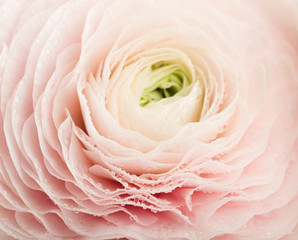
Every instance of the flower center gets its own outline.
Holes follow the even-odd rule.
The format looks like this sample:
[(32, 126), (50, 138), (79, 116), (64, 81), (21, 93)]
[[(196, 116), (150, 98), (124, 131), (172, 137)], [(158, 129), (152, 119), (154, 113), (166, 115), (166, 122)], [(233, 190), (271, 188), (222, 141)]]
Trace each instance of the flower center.
[(181, 64), (169, 61), (161, 61), (152, 65), (150, 70), (147, 76), (146, 83), (145, 87), (141, 95), (140, 101), (139, 103), (141, 107), (145, 107), (152, 102), (156, 102), (162, 99), (166, 98), (170, 98), (179, 93), (179, 95), (184, 96), (190, 91), (184, 91), (192, 82), (191, 74), (188, 72), (186, 67)]

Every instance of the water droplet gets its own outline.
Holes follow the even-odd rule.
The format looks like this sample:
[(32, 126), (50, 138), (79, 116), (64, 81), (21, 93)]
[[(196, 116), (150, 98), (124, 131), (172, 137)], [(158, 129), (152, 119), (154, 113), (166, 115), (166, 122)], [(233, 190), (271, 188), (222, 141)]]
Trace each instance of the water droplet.
[(189, 233), (185, 233), (184, 236), (185, 238), (190, 239), (190, 234)]

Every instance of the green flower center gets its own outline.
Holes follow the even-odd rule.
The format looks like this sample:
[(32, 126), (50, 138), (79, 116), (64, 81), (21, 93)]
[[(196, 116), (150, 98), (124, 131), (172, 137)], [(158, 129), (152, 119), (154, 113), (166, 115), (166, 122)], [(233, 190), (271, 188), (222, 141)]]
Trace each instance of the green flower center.
[(186, 66), (179, 63), (171, 62), (166, 62), (162, 61), (152, 65), (147, 78), (146, 85), (142, 93), (140, 100), (140, 106), (144, 107), (153, 102), (156, 102), (166, 98), (169, 98), (178, 95), (184, 96), (188, 94), (189, 91), (184, 91), (188, 86), (192, 84), (191, 74), (187, 70)]

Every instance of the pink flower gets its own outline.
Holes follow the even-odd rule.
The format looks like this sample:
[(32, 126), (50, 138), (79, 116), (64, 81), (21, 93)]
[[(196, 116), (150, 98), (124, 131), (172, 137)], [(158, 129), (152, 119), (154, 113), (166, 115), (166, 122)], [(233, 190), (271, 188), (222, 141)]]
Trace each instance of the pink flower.
[(215, 240), (252, 239), (257, 240), (294, 239), (298, 238), (298, 142), (297, 137), (298, 129), (298, 6), (296, 1), (244, 0), (240, 1), (160, 0), (98, 0), (0, 0), (0, 123), (3, 127), (0, 131), (0, 229), (5, 239), (9, 236), (19, 239), (168, 239)]

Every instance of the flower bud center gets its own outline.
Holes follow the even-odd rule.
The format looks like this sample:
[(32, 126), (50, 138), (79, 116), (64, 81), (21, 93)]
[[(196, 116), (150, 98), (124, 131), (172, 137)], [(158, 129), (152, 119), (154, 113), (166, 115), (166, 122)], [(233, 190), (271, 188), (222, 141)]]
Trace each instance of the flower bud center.
[(181, 64), (169, 61), (161, 61), (152, 65), (147, 77), (146, 81), (146, 85), (143, 91), (140, 99), (140, 103), (139, 103), (141, 107), (145, 107), (152, 102), (156, 102), (162, 99), (172, 97), (180, 92), (184, 96), (188, 93), (182, 93), (183, 88), (184, 89), (192, 83), (191, 74), (187, 71), (186, 67)]

